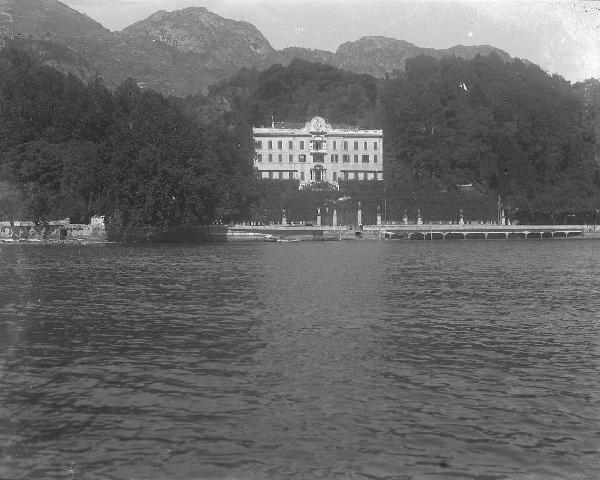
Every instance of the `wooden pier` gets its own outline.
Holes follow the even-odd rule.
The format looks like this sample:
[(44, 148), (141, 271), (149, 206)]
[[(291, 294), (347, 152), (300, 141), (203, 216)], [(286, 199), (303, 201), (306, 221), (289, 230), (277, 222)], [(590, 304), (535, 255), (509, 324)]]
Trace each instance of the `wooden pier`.
[(352, 239), (361, 240), (434, 240), (503, 239), (507, 240), (515, 238), (530, 239), (586, 237), (600, 237), (600, 226), (596, 233), (593, 226), (583, 225), (508, 225), (486, 224), (400, 224), (353, 226), (285, 225), (275, 224), (273, 225), (238, 225), (221, 227), (221, 238), (227, 241), (262, 241), (267, 234), (282, 240), (347, 240)]

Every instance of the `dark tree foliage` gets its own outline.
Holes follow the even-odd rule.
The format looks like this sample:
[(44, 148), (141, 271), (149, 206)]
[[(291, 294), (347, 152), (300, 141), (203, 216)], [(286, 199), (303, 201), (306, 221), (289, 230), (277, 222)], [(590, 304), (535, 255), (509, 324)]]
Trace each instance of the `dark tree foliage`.
[[(156, 226), (205, 224), (216, 220), (243, 216), (247, 192), (254, 178), (252, 170), (252, 141), (248, 130), (229, 122), (215, 109), (203, 112), (202, 121), (191, 121), (177, 103), (151, 91), (142, 91), (133, 80), (126, 81), (114, 92), (108, 91), (97, 78), (86, 85), (76, 78), (38, 64), (14, 46), (8, 46), (0, 52), (0, 179), (5, 183), (0, 199), (0, 215), (40, 220), (70, 217), (75, 222), (87, 222), (92, 214), (105, 214), (115, 228), (143, 225)], [(14, 209), (16, 197), (24, 200), (22, 209)]]
[[(514, 216), (532, 220), (566, 211), (581, 212), (600, 205), (596, 134), (591, 118), (594, 101), (590, 98), (586, 101), (581, 92), (559, 76), (550, 76), (536, 66), (520, 62), (504, 63), (494, 54), (469, 61), (455, 58), (438, 60), (426, 57), (408, 60), (405, 75), (386, 82), (383, 100), (386, 155), (386, 173), (389, 181), (405, 180), (436, 181), (445, 187), (457, 184), (472, 183), (485, 192), (499, 192)], [(587, 91), (592, 98), (592, 85)]]
[(234, 112), (243, 112), (254, 126), (271, 125), (271, 117), (274, 121), (305, 122), (310, 118), (317, 115), (323, 116), (333, 123), (370, 127), (374, 126), (377, 102), (378, 80), (368, 75), (360, 75), (347, 72), (328, 66), (296, 59), (286, 67), (277, 64), (262, 72), (243, 70), (231, 79), (218, 83), (209, 89), (210, 95), (215, 98), (224, 98)]

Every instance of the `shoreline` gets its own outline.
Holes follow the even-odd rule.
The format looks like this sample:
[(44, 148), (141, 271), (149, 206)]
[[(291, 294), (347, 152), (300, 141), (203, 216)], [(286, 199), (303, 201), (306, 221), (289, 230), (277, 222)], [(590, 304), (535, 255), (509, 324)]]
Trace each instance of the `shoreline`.
[(454, 224), (396, 225), (334, 226), (295, 226), (278, 224), (261, 226), (253, 225), (219, 225), (188, 227), (174, 227), (158, 234), (145, 236), (136, 240), (129, 239), (121, 241), (108, 240), (106, 235), (101, 237), (39, 238), (20, 238), (0, 237), (0, 245), (91, 245), (115, 243), (214, 243), (249, 242), (348, 241), (411, 241), (492, 240), (576, 239), (581, 240), (600, 240), (600, 231), (584, 225), (514, 225), (508, 226), (476, 224), (464, 225)]

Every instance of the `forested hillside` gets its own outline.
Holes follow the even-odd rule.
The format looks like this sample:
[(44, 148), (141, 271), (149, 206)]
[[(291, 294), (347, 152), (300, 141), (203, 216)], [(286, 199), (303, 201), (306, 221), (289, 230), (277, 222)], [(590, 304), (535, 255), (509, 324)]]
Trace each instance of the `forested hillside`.
[[(455, 219), (460, 208), (468, 219), (495, 219), (495, 201), (500, 194), (512, 218), (524, 222), (593, 221), (600, 206), (600, 153), (597, 140), (600, 130), (600, 85), (596, 79), (575, 86), (558, 76), (550, 76), (536, 66), (519, 62), (506, 63), (494, 55), (467, 60), (420, 57), (407, 61), (407, 69), (383, 80), (342, 71), (333, 67), (296, 60), (288, 66), (274, 65), (265, 71), (246, 70), (211, 87), (208, 95), (169, 99), (149, 90), (141, 90), (132, 79), (110, 91), (97, 79), (85, 84), (75, 77), (41, 65), (12, 45), (0, 52), (0, 218), (43, 220), (70, 216), (73, 222), (87, 222), (92, 214), (105, 214), (115, 228), (143, 225), (195, 225), (220, 220), (279, 220), (284, 207), (292, 218), (301, 219), (338, 198), (347, 198), (347, 211), (361, 200), (367, 220), (373, 217), (377, 205), (386, 206), (387, 219), (400, 219), (406, 209), (413, 219), (418, 208), (426, 220)], [(335, 124), (384, 128), (384, 183), (343, 183), (341, 192), (296, 194), (294, 181), (276, 188), (256, 180), (252, 169), (253, 147), (250, 126), (282, 121), (303, 122), (318, 114)], [(456, 186), (472, 184), (467, 194)]]
[(190, 121), (173, 102), (152, 91), (142, 91), (132, 79), (110, 92), (98, 80), (85, 84), (75, 77), (35, 63), (28, 55), (13, 47), (7, 47), (0, 52), (0, 202), (0, 218), (5, 219), (25, 219), (40, 220), (70, 217), (73, 222), (88, 222), (91, 214), (105, 214), (115, 228), (139, 225), (167, 226), (204, 224), (219, 218), (241, 217), (241, 209), (249, 203), (244, 196), (252, 175), (252, 141), (249, 129), (231, 122), (226, 123), (216, 114), (203, 123)]
[[(386, 198), (400, 210), (421, 208), (427, 215), (427, 205), (405, 204), (402, 208), (398, 199), (406, 197), (406, 191), (438, 193), (455, 190), (457, 184), (472, 184), (474, 192), (485, 198), (501, 196), (512, 216), (523, 221), (551, 221), (563, 214), (577, 214), (583, 219), (600, 206), (600, 174), (597, 136), (600, 129), (600, 89), (596, 80), (573, 86), (559, 76), (550, 76), (535, 65), (518, 61), (507, 63), (495, 54), (470, 59), (418, 57), (407, 61), (406, 70), (385, 79), (347, 73), (331, 67), (296, 60), (287, 67), (276, 65), (263, 72), (245, 71), (212, 87), (209, 93), (230, 109), (230, 116), (242, 115), (256, 125), (269, 125), (272, 114), (276, 121), (305, 121), (318, 113), (333, 123), (384, 128), (384, 144)], [(472, 193), (464, 199), (465, 209), (476, 200)]]

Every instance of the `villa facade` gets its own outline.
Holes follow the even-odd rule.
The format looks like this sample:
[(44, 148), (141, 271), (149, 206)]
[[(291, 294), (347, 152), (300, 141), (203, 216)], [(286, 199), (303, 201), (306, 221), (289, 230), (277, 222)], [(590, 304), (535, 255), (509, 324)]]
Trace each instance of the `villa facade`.
[(329, 124), (321, 117), (314, 117), (303, 126), (274, 126), (263, 128), (253, 128), (253, 134), (256, 147), (254, 165), (260, 172), (261, 177), (267, 179), (298, 179), (301, 187), (312, 182), (328, 182), (336, 185), (341, 180), (383, 180), (383, 131), (336, 127)]

